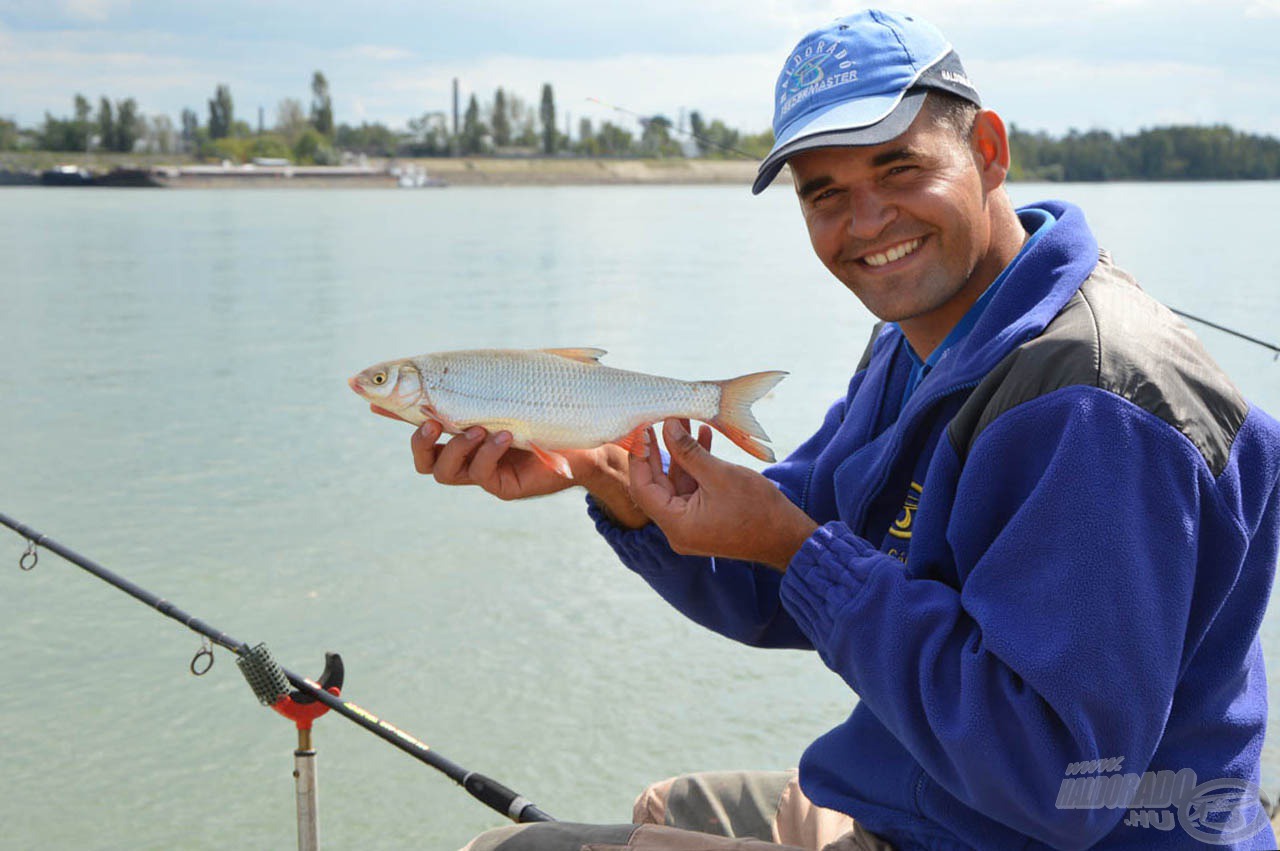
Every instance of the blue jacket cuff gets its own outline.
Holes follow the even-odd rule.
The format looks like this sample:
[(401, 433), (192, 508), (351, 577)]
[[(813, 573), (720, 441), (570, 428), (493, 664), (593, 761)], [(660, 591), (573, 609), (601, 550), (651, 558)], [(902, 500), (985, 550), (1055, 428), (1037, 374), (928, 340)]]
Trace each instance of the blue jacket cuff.
[(672, 554), (662, 531), (653, 523), (639, 529), (624, 528), (615, 523), (598, 504), (592, 495), (588, 494), (586, 498), (587, 509), (597, 531), (613, 549), (627, 567), (641, 576), (654, 576), (667, 573), (678, 565), (669, 564)]
[(843, 522), (833, 521), (817, 529), (801, 547), (791, 561), (780, 585), (779, 593), (782, 604), (815, 646), (822, 647), (820, 636), (828, 635), (839, 612), (859, 596), (868, 578), (870, 566), (867, 559), (879, 552), (868, 543), (852, 533)]

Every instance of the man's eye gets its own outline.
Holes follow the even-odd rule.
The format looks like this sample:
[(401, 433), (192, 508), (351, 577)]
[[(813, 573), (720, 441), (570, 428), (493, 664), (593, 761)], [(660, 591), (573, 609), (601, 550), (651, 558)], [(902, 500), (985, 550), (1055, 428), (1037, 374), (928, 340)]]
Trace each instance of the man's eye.
[(917, 168), (912, 165), (900, 165), (891, 168), (888, 172), (889, 176), (894, 176), (906, 173)]

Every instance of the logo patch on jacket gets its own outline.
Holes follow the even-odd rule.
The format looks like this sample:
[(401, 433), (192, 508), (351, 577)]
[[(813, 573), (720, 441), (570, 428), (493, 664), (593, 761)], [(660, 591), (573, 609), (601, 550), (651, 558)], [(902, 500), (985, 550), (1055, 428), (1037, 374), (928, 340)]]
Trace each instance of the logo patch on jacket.
[(897, 538), (910, 539), (912, 534), (912, 526), (915, 513), (918, 507), (920, 496), (923, 490), (922, 485), (912, 482), (901, 512), (890, 528), (889, 533)]

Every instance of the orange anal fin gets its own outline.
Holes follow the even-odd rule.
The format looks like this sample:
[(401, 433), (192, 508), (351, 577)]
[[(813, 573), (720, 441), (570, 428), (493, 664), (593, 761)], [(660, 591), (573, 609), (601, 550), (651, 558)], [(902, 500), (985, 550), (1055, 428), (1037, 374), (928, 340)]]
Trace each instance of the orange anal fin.
[(534, 443), (529, 443), (528, 447), (543, 464), (553, 471), (567, 479), (574, 479), (567, 458), (559, 454), (547, 450)]
[(772, 464), (776, 460), (773, 450), (742, 429), (726, 423), (719, 417), (715, 417), (708, 423), (714, 428), (722, 433), (728, 439), (744, 451), (756, 458)]
[(623, 448), (630, 454), (639, 455), (643, 446), (643, 437), (648, 425), (644, 425), (637, 428), (631, 432), (611, 442)]

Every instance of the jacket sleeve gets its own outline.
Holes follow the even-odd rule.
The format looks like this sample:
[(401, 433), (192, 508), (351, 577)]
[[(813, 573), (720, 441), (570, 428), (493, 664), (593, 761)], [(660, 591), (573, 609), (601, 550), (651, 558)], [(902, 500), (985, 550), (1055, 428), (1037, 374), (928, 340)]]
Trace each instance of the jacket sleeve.
[[(588, 509), (597, 529), (626, 566), (642, 577), (659, 595), (692, 620), (727, 637), (752, 646), (810, 649), (812, 645), (780, 603), (779, 592), (782, 574), (761, 564), (729, 559), (678, 555), (671, 550), (662, 531), (653, 523), (637, 531), (619, 528), (587, 497)], [(846, 404), (843, 399), (831, 407), (820, 430), (787, 458), (763, 471), (791, 501), (804, 508), (803, 499), (815, 459), (841, 425)]]
[[(1237, 527), (1221, 521), (1207, 464), (1188, 440), (1161, 420), (1118, 397), (1091, 387), (1059, 390), (1004, 413), (980, 435), (962, 469), (950, 441), (941, 441), (928, 475), (954, 475), (957, 489), (944, 526), (961, 585), (910, 577), (901, 565), (835, 521), (818, 529), (792, 560), (781, 587), (782, 602), (828, 666), (842, 677), (923, 767), (929, 778), (965, 805), (1055, 847), (1086, 847), (1111, 832), (1124, 812), (1120, 809), (1058, 809), (1055, 804), (1068, 763), (1124, 756), (1124, 772), (1144, 772), (1160, 739), (1182, 664), (1198, 549), (1216, 546), (1229, 550)], [(922, 500), (917, 524), (929, 508)]]

